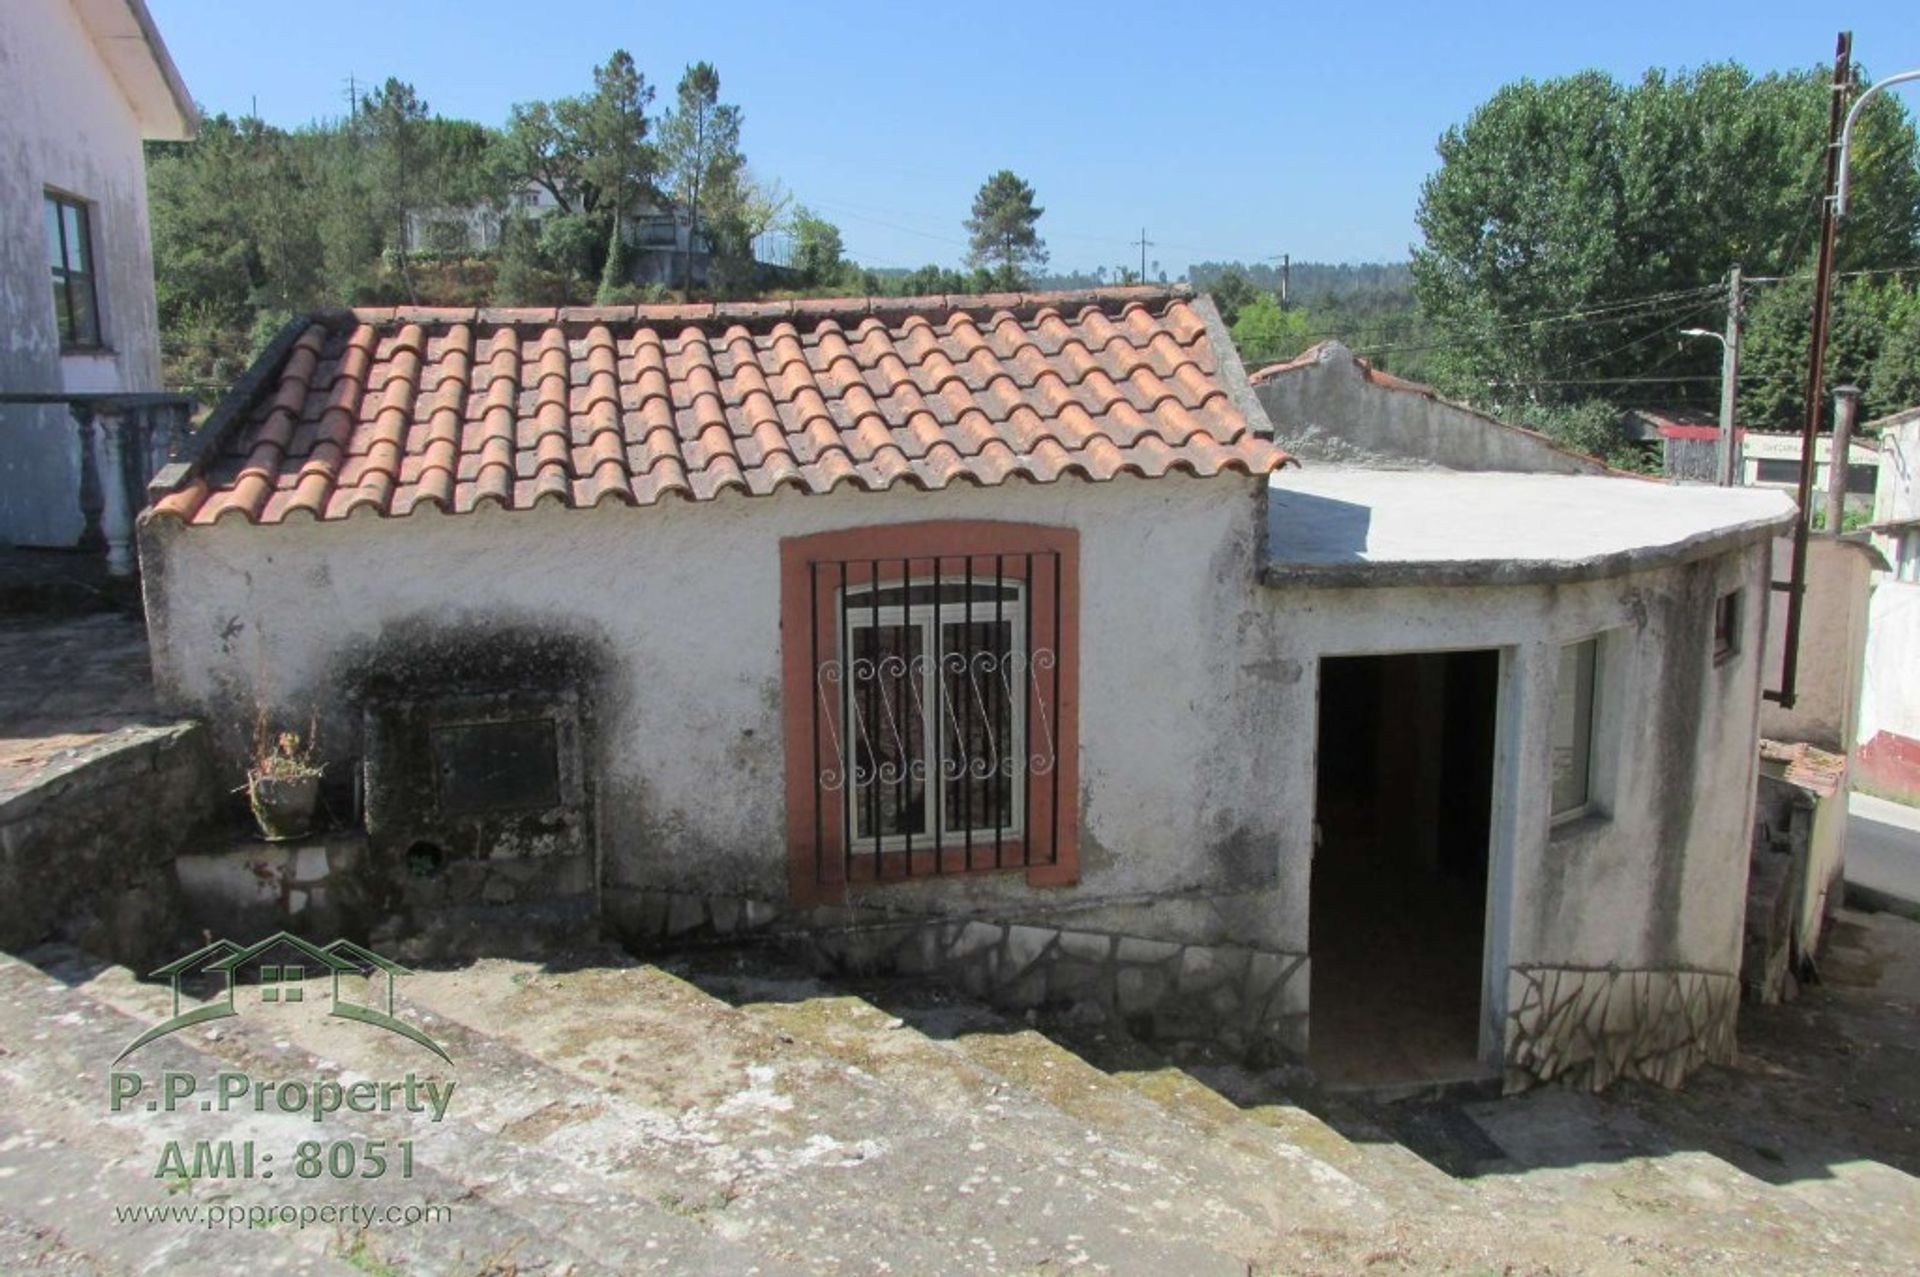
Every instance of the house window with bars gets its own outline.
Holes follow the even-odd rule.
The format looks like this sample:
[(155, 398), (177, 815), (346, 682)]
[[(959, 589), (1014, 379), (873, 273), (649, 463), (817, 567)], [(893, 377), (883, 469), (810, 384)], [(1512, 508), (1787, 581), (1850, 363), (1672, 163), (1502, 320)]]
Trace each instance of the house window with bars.
[(1076, 835), (1077, 536), (1070, 530), (995, 523), (937, 523), (835, 532), (783, 544), (783, 643), (786, 665), (789, 830), (793, 890), (802, 901), (836, 898), (852, 885), (1019, 869), (1035, 884), (1072, 882), (1077, 874)]

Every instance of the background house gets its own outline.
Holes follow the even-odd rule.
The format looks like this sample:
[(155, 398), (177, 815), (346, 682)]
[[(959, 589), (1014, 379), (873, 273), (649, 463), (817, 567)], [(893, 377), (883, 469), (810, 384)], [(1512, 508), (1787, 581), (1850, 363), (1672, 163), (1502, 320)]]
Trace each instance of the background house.
[[(1716, 482), (1720, 433), (1717, 416), (1684, 410), (1634, 409), (1623, 414), (1622, 425), (1629, 436), (1659, 449), (1662, 473), (1669, 479), (1709, 483)], [(1796, 431), (1759, 431), (1736, 426), (1736, 480), (1743, 485), (1797, 492), (1801, 471), (1802, 436)], [(1876, 441), (1857, 434), (1850, 442), (1847, 480), (1847, 506), (1849, 513), (1871, 509), (1881, 458)], [(1815, 471), (1812, 490), (1816, 495), (1816, 511), (1821, 509), (1829, 480), (1833, 439), (1829, 433), (1815, 438)]]
[[(641, 207), (623, 218), (623, 237), (628, 247), (627, 266), (629, 283), (676, 288), (684, 286), (690, 266), (694, 289), (709, 286), (713, 249), (705, 231), (695, 232), (691, 214), (672, 202)], [(487, 203), (458, 208), (444, 207), (409, 211), (403, 240), (409, 252), (489, 254), (498, 250), (509, 221), (517, 218), (536, 223), (560, 207), (550, 191), (539, 184), (529, 184), (503, 205)], [(755, 258), (762, 270), (781, 271), (787, 262), (772, 260), (776, 237), (764, 236), (754, 244)]]
[(1856, 785), (1869, 793), (1907, 803), (1920, 803), (1920, 407), (1869, 422), (1863, 429), (1877, 438), (1881, 457), (1871, 531), (1874, 544), (1883, 554), (1886, 570), (1875, 573), (1867, 620), (1866, 663), (1859, 718)]
[(6, 50), (6, 74), (0, 77), (0, 319), (9, 337), (0, 347), (0, 543), (47, 548), (103, 543), (119, 568), (130, 569), (131, 517), (147, 478), (185, 421), (186, 400), (158, 399), (160, 364), (142, 140), (189, 138), (198, 123), (195, 109), (142, 0), (27, 0), (0, 6), (0, 47)]

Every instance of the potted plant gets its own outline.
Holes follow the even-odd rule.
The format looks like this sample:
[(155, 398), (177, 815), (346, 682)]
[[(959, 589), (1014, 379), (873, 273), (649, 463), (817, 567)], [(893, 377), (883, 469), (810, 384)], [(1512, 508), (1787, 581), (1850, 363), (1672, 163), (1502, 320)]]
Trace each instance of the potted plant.
[(311, 831), (323, 766), (314, 758), (314, 733), (311, 726), (304, 739), (298, 731), (269, 732), (263, 719), (256, 729), (252, 764), (249, 769), (247, 786), (251, 810), (262, 835), (271, 842), (301, 837)]

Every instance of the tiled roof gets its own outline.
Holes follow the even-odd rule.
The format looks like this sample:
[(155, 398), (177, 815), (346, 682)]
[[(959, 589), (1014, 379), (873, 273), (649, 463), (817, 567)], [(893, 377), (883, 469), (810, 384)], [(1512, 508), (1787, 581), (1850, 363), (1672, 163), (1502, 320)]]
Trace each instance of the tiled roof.
[(1288, 463), (1258, 413), (1251, 423), (1229, 388), (1245, 382), (1235, 354), (1208, 331), (1209, 303), (1162, 289), (1086, 293), (545, 310), (363, 310), (316, 318), (256, 380), (228, 425), (154, 507), (154, 515), (204, 525), (227, 517), (271, 524), (302, 516), (336, 520), (363, 509), (395, 517), (429, 506), (458, 514), (489, 503), (518, 511), (548, 500), (568, 507), (711, 499), (728, 490), (751, 494), (976, 484), (1132, 475), (1266, 473)]

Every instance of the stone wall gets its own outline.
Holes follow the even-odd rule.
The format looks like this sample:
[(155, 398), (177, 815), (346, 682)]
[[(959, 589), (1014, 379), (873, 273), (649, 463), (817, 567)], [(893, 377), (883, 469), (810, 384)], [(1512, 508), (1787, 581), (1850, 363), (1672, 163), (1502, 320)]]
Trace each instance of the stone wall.
[(1674, 1088), (1702, 1064), (1731, 1062), (1735, 1053), (1735, 1024), (1740, 991), (1736, 975), (1700, 971), (1514, 967), (1509, 974), (1509, 1015), (1506, 1034), (1506, 1084), (1511, 1093), (1541, 1081), (1560, 1081), (1586, 1089), (1598, 1090), (1619, 1079), (1636, 1079)]
[(82, 748), (64, 769), (0, 800), (0, 949), (14, 950), (52, 939), (68, 940), (113, 961), (139, 965), (155, 955), (170, 955), (183, 918), (170, 861), (214, 817), (220, 797), (202, 727), (190, 723), (164, 727), (127, 729)]
[(869, 909), (821, 908), (790, 916), (766, 901), (667, 892), (625, 894), (613, 927), (636, 948), (759, 935), (777, 939), (821, 968), (850, 974), (932, 976), (1006, 1010), (1054, 1009), (1097, 1020), (1110, 1019), (1155, 1042), (1207, 1042), (1260, 1062), (1305, 1054), (1308, 966), (1305, 954), (1264, 951), (1240, 945), (1179, 943), (1031, 921), (919, 917)]

